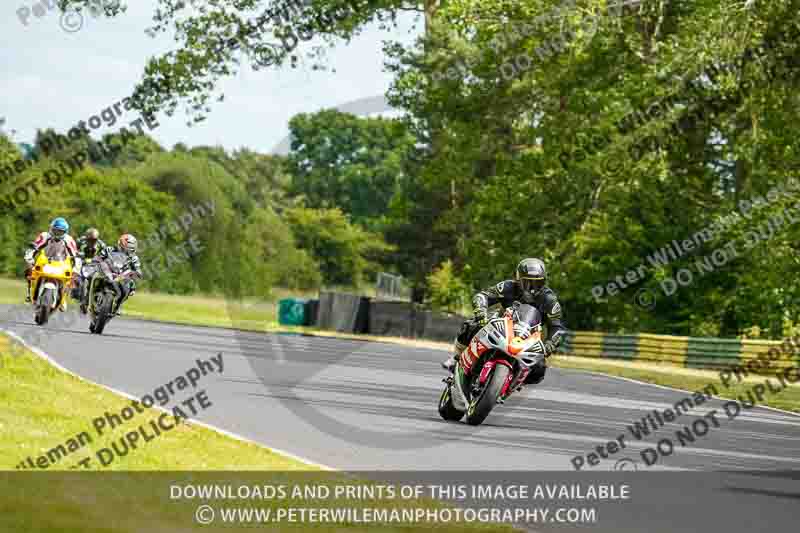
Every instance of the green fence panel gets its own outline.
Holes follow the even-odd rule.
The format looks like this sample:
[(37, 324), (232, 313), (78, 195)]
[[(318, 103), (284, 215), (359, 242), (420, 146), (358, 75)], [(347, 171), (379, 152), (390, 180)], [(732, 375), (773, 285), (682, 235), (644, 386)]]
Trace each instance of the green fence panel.
[(307, 321), (306, 318), (306, 300), (291, 298), (279, 300), (278, 318), (279, 316), (279, 324), (284, 325), (300, 326), (305, 325)]

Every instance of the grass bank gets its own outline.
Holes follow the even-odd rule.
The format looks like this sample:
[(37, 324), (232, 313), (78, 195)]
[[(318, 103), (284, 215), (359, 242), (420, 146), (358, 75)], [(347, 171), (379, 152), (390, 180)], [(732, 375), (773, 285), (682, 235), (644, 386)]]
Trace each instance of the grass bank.
[[(360, 485), (368, 483), (333, 472), (324, 471), (252, 443), (238, 440), (184, 421), (102, 467), (95, 453), (108, 447), (141, 424), (157, 419), (163, 412), (152, 409), (144, 410), (137, 418), (99, 436), (91, 421), (107, 412), (120, 413), (131, 401), (62, 371), (27, 350), (10, 357), (8, 337), (0, 334), (0, 472), (0, 483), (0, 531), (86, 533), (204, 530), (194, 521), (194, 514), (201, 502), (214, 504), (219, 522), (222, 507), (254, 507), (273, 514), (267, 524), (242, 519), (222, 527), (226, 530), (252, 530), (256, 525), (269, 531), (375, 531), (377, 523), (313, 523), (297, 518), (279, 520), (278, 510), (290, 507), (322, 509), (371, 508), (401, 513), (405, 510), (442, 508), (435, 500), (376, 497), (355, 500), (347, 497), (311, 499), (293, 495), (292, 487), (328, 486), (332, 491), (338, 485)], [(170, 487), (189, 484), (246, 485), (251, 487), (286, 486), (286, 497), (240, 501), (172, 499)], [(488, 524), (404, 524), (381, 525), (381, 531), (394, 532), (414, 530), (450, 532), (515, 531), (511, 527)], [(48, 475), (23, 476), (19, 468), (29, 456), (35, 464), (43, 456)], [(88, 456), (88, 470), (107, 472), (104, 476), (66, 474)], [(69, 440), (81, 446), (68, 445)]]
[[(26, 350), (10, 355), (8, 337), (0, 334), (0, 440), (0, 469), (12, 470), (29, 456), (35, 462), (37, 458), (82, 432), (87, 432), (92, 440), (89, 445), (63, 455), (59, 453), (50, 455), (57, 461), (48, 464), (47, 470), (67, 470), (100, 448), (107, 447), (141, 424), (159, 418), (161, 411), (149, 408), (134, 419), (98, 436), (92, 425), (93, 419), (103, 416), (104, 412), (120, 413), (123, 408), (131, 405), (130, 401), (102, 388), (83, 381), (52, 366), (48, 362)], [(127, 470), (313, 470), (317, 469), (273, 452), (261, 446), (227, 437), (204, 427), (182, 423), (105, 467), (93, 460), (97, 468), (106, 471)]]

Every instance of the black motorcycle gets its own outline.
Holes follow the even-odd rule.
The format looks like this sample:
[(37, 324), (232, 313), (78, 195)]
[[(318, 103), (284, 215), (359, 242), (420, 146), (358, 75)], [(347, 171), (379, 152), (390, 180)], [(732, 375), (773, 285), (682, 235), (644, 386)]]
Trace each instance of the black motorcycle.
[(88, 311), (90, 318), (89, 332), (99, 335), (103, 333), (105, 327), (113, 317), (118, 300), (123, 297), (123, 291), (120, 285), (134, 274), (128, 267), (128, 258), (123, 252), (111, 252), (108, 258), (95, 257), (93, 261), (84, 267), (82, 271), (84, 278), (88, 283)]

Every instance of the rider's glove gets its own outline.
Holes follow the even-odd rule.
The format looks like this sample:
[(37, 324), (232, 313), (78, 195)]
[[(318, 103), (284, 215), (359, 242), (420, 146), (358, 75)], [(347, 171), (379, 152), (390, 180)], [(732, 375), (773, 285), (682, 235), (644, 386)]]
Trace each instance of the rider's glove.
[(33, 255), (34, 257), (34, 252), (33, 250), (29, 250), (25, 252), (24, 256), (24, 260), (31, 266), (34, 262)]
[(485, 308), (481, 307), (475, 307), (473, 311), (475, 321), (481, 325), (485, 325), (487, 321), (487, 312)]
[(544, 343), (545, 353), (546, 356), (550, 356), (551, 354), (555, 352), (557, 347), (552, 341), (549, 340)]

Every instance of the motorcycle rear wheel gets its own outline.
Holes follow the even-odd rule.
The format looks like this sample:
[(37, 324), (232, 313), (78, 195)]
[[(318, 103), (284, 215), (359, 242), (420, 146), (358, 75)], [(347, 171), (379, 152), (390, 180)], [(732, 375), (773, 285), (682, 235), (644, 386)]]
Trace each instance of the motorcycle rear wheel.
[(496, 404), (504, 383), (511, 370), (506, 366), (501, 364), (497, 364), (492, 371), (487, 383), (478, 397), (471, 401), (467, 411), (466, 423), (470, 425), (480, 425), (487, 417)]

